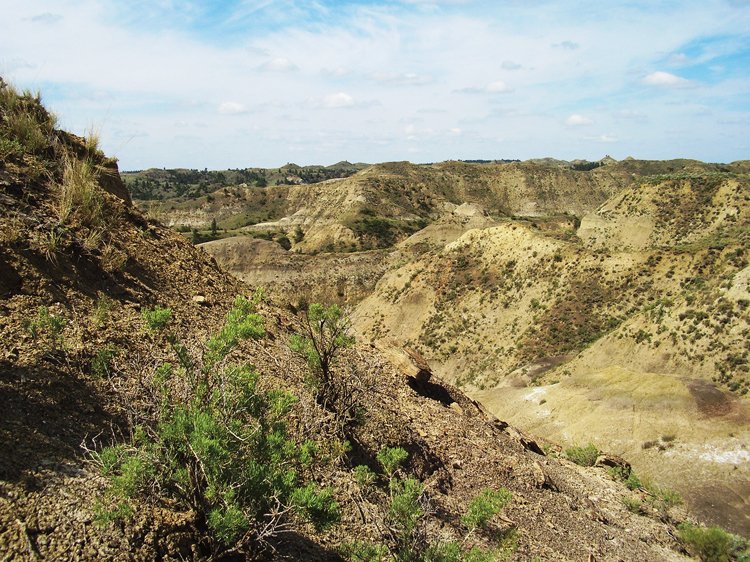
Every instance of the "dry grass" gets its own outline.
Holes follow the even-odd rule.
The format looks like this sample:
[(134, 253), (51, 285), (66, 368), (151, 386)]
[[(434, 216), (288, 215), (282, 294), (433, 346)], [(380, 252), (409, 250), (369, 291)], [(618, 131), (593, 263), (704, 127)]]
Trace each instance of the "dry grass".
[(88, 154), (94, 154), (100, 151), (100, 144), (101, 136), (100, 131), (93, 126), (85, 132), (84, 139), (86, 149)]
[(16, 215), (10, 215), (0, 223), (0, 243), (7, 244), (13, 244), (22, 238), (26, 227), (22, 219)]
[(58, 201), (58, 218), (61, 224), (77, 218), (81, 223), (91, 226), (99, 225), (103, 221), (104, 205), (104, 200), (98, 185), (98, 171), (94, 163), (89, 158), (77, 159), (69, 155), (64, 158), (63, 178)]
[(104, 270), (105, 271), (110, 273), (122, 270), (127, 262), (128, 256), (126, 253), (118, 249), (111, 244), (107, 244), (102, 248), (101, 259), (101, 265)]
[(53, 230), (47, 232), (38, 234), (34, 240), (37, 247), (47, 261), (53, 264), (57, 264), (57, 254), (61, 251), (62, 237), (59, 233)]
[(57, 122), (56, 116), (48, 111), (42, 106), (40, 95), (25, 91), (21, 94), (12, 86), (0, 81), (0, 112), (2, 128), (0, 132), (0, 136), (5, 137), (6, 153), (13, 146), (14, 141), (22, 146), (25, 151), (33, 154), (37, 154), (49, 147)]

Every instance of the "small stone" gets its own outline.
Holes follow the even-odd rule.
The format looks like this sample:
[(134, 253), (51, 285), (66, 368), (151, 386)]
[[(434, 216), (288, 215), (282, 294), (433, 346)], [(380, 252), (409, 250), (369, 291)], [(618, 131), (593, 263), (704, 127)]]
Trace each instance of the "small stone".
[(463, 408), (456, 402), (452, 402), (449, 407), (453, 410), (460, 414), (463, 414)]
[(204, 295), (196, 295), (192, 297), (192, 301), (197, 304), (202, 305), (206, 305), (209, 303)]

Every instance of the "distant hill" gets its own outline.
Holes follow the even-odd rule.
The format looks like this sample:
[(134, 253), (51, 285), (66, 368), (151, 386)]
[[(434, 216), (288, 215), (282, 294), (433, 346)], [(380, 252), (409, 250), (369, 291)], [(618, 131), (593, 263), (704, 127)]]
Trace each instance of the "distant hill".
[[(467, 203), (478, 206), (489, 217), (568, 215), (578, 217), (593, 210), (615, 193), (645, 176), (694, 171), (730, 171), (738, 166), (709, 164), (686, 160), (662, 161), (627, 161), (602, 163), (572, 163), (547, 160), (540, 162), (521, 162), (476, 164), (457, 161), (426, 165), (398, 162), (373, 165), (357, 171), (347, 168), (340, 169), (342, 177), (314, 183), (274, 184), (261, 188), (246, 182), (232, 183), (225, 176), (226, 186), (196, 198), (183, 196), (154, 201), (135, 200), (140, 207), (166, 224), (187, 232), (195, 230), (193, 237), (196, 242), (242, 234), (279, 240), (300, 252), (349, 251), (389, 247), (428, 225), (452, 214), (455, 207)], [(165, 183), (169, 171), (150, 172)], [(125, 175), (126, 183), (135, 181)], [(216, 230), (210, 228), (215, 220)]]
[(274, 185), (287, 185), (305, 183), (313, 183), (330, 179), (346, 177), (367, 166), (366, 164), (352, 164), (348, 162), (341, 162), (328, 166), (307, 166), (301, 167), (291, 163), (276, 169), (257, 168), (233, 169), (219, 171), (190, 169), (158, 169), (154, 168), (138, 171), (121, 171), (121, 177), (135, 199), (147, 201), (169, 199), (187, 199), (200, 197), (226, 187), (239, 185), (263, 187)]

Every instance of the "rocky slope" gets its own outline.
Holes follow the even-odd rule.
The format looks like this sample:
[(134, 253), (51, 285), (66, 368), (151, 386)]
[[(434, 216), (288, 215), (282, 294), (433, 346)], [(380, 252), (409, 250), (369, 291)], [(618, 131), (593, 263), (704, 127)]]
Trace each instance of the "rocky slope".
[[(102, 179), (111, 165), (91, 142), (60, 133), (36, 100), (0, 87), (0, 134), (11, 149), (0, 162), (0, 280), (0, 404), (0, 549), (8, 560), (167, 560), (244, 559), (242, 539), (232, 550), (211, 550), (201, 518), (164, 489), (148, 488), (132, 499), (136, 509), (108, 522), (97, 515), (109, 481), (100, 453), (111, 443), (133, 448), (144, 439), (141, 429), (165, 405), (153, 402), (164, 375), (163, 363), (175, 360), (175, 351), (200, 358), (201, 342), (218, 328), (235, 295), (250, 293), (250, 289), (222, 271), (212, 258), (160, 224), (146, 219), (119, 195), (119, 186)], [(491, 534), (475, 533), (463, 545), (502, 549), (504, 557), (521, 560), (684, 560), (686, 553), (673, 524), (686, 516), (680, 509), (650, 502), (647, 490), (630, 492), (603, 468), (582, 468), (564, 459), (545, 455), (538, 445), (435, 376), (430, 382), (407, 362), (390, 359), (393, 352), (362, 344), (347, 350), (336, 376), (370, 380), (360, 396), (364, 413), (348, 431), (351, 449), (344, 447), (340, 435), (306, 383), (309, 377), (307, 363), (289, 350), (289, 335), (301, 330), (300, 319), (268, 302), (257, 305), (265, 325), (265, 337), (245, 342), (232, 353), (231, 361), (254, 363), (266, 388), (284, 388), (299, 396), (288, 421), (291, 438), (300, 446), (308, 438), (316, 442), (321, 455), (307, 477), (330, 489), (340, 508), (340, 522), (323, 533), (290, 515), (290, 531), (274, 539), (268, 557), (278, 559), (340, 560), (340, 546), (355, 539), (382, 542), (389, 499), (384, 491), (365, 494), (351, 468), (364, 463), (376, 470), (375, 454), (384, 446), (402, 446), (410, 456), (402, 472), (423, 482), (425, 515), (418, 520), (420, 535), (424, 541), (461, 540), (467, 530), (461, 518), (470, 500), (485, 488), (507, 488), (513, 496), (509, 505), (490, 523)], [(158, 305), (172, 310), (169, 334), (150, 331), (143, 313)], [(20, 115), (36, 124), (34, 145), (13, 126)], [(644, 500), (642, 513), (631, 512), (622, 501), (625, 496)], [(87, 195), (67, 204), (71, 181)]]

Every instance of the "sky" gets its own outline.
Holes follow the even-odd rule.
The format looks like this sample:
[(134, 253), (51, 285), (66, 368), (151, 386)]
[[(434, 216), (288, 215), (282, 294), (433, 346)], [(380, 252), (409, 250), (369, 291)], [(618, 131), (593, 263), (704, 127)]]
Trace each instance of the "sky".
[(649, 159), (692, 158), (719, 163), (750, 158), (750, 0), (611, 1), (483, 0), (230, 0), (0, 0), (0, 75), (20, 88), (40, 91), (47, 106), (58, 115), (61, 126), (78, 134), (96, 130), (106, 153), (117, 157), (124, 171), (151, 167), (216, 169), (335, 163), (392, 161), (433, 162), (454, 159), (522, 159), (546, 157), (597, 160), (605, 155)]

